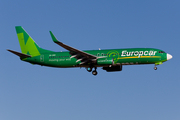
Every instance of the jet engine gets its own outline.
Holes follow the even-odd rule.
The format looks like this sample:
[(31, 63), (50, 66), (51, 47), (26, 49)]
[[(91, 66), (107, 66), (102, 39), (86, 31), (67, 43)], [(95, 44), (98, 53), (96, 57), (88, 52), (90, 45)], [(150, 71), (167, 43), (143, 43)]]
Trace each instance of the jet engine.
[(97, 60), (97, 64), (100, 65), (113, 65), (114, 63), (114, 62), (113, 58), (98, 58)]
[(108, 72), (121, 71), (122, 71), (122, 65), (118, 65), (118, 66), (105, 67), (103, 67), (103, 70), (106, 70)]

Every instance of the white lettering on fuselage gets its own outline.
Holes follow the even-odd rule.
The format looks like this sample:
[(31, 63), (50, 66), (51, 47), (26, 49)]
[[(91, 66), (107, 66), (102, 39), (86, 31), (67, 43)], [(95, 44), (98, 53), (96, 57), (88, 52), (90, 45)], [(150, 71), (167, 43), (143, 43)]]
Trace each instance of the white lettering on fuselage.
[(49, 59), (49, 61), (53, 62), (51, 61), (55, 62), (54, 61), (58, 62), (58, 59)]
[(121, 56), (134, 56), (132, 55), (137, 56), (144, 56), (142, 55), (147, 56), (149, 56), (147, 55), (151, 56), (156, 54), (158, 52), (156, 51), (131, 51), (127, 52), (125, 49), (124, 52), (123, 50)]
[(48, 60), (52, 62), (57, 61), (55, 62), (62, 61), (71, 61), (71, 59), (50, 59)]

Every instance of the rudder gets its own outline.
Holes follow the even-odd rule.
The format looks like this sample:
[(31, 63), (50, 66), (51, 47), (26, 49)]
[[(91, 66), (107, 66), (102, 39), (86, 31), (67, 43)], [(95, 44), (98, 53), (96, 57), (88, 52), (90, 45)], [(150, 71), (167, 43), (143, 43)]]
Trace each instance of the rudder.
[(33, 56), (31, 57), (41, 55), (40, 52), (41, 49), (28, 34), (21, 26), (16, 26), (15, 28), (16, 30), (19, 41), (19, 42), (21, 49), (22, 53), (29, 55)]

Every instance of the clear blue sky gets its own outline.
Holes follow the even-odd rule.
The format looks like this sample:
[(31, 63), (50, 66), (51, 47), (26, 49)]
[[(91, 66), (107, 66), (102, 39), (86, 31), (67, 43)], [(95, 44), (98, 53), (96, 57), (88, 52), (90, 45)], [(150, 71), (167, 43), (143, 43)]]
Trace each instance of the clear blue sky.
[[(1, 0), (0, 7), (0, 56), (1, 54), (0, 65), (0, 120), (180, 120), (180, 55), (180, 0), (130, 0), (126, 1), (122, 0), (69, 0), (47, 1), (33, 0), (29, 1), (21, 0), (12, 1), (8, 0)], [(32, 65), (22, 61), (16, 56), (6, 51), (7, 48), (21, 52), (15, 30), (15, 26), (22, 26), (42, 48), (55, 51), (67, 51), (53, 43), (49, 33), (49, 29), (54, 33), (59, 40), (69, 45), (82, 50), (120, 48), (134, 48), (138, 47), (149, 48), (157, 48), (173, 55), (173, 59), (159, 66), (157, 71), (153, 70), (154, 65), (149, 65), (123, 66), (123, 72), (108, 73), (100, 68), (98, 68), (98, 75), (94, 76), (83, 68), (71, 68), (67, 69), (43, 67), (36, 65)]]

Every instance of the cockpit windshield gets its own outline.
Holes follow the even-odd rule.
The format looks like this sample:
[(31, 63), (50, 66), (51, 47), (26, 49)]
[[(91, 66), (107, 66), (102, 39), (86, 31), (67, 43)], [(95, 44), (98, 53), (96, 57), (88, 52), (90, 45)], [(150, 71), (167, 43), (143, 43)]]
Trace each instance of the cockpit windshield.
[(159, 51), (159, 53), (166, 53), (163, 51)]

